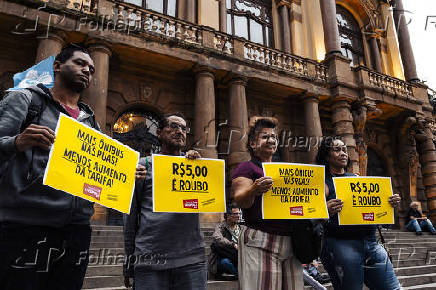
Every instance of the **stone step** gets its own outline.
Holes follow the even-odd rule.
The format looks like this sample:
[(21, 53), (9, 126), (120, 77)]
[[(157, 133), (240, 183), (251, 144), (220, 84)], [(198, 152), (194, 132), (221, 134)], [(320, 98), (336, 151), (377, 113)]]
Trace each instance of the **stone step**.
[(122, 248), (124, 247), (124, 243), (123, 241), (115, 242), (111, 242), (108, 241), (104, 242), (91, 242), (90, 247), (90, 248), (95, 249), (95, 248), (100, 249), (117, 248)]
[(397, 276), (412, 276), (422, 274), (427, 274), (436, 273), (436, 265), (425, 265), (423, 266), (412, 266), (406, 267), (394, 268), (394, 270)]
[(92, 231), (91, 237), (106, 237), (119, 236), (123, 236), (123, 231), (121, 230), (100, 230), (96, 231)]
[(120, 248), (112, 248), (108, 249), (98, 248), (91, 248), (89, 252), (91, 253), (89, 254), (95, 256), (93, 257), (98, 257), (98, 256), (102, 257), (106, 257), (114, 255), (119, 255), (119, 254), (123, 255), (124, 253), (124, 248), (122, 247)]
[(208, 281), (207, 288), (207, 290), (238, 290), (238, 281)]
[(430, 273), (428, 274), (423, 274), (408, 276), (397, 276), (398, 279), (403, 287), (413, 286), (417, 285), (424, 284), (436, 283), (436, 273)]
[[(121, 276), (114, 276), (106, 275), (104, 276), (86, 277), (84, 281), (83, 287), (82, 289), (102, 290), (109, 289), (127, 289), (123, 286), (124, 284), (124, 278)], [(208, 281), (207, 290), (238, 290), (238, 281)]]
[(108, 276), (119, 276), (123, 274), (123, 269), (122, 264), (118, 265), (98, 265), (94, 266), (92, 265), (87, 268), (86, 276), (85, 277)]
[(116, 226), (100, 225), (91, 225), (91, 227), (93, 231), (106, 230), (121, 230), (122, 232), (123, 227), (121, 226)]
[(432, 243), (436, 244), (436, 237), (435, 239), (432, 235), (431, 237), (419, 237), (415, 238), (413, 237), (405, 239), (406, 238), (401, 238), (389, 240), (386, 240), (386, 244), (391, 245), (389, 244), (404, 243), (409, 243), (413, 244), (418, 243)]
[(104, 288), (109, 288), (109, 287), (113, 288), (120, 287), (124, 286), (124, 278), (121, 273), (121, 275), (116, 276), (106, 275), (89, 277), (85, 277), (82, 289)]
[(402, 287), (402, 290), (422, 290), (420, 289), (427, 290), (436, 290), (436, 283), (431, 283), (427, 284), (422, 284), (406, 287)]
[(419, 247), (415, 246), (407, 247), (393, 247), (389, 246), (388, 248), (392, 254), (398, 254), (401, 250), (401, 252), (405, 252), (424, 253), (428, 253), (434, 251), (436, 251), (436, 247)]
[(123, 242), (124, 240), (124, 236), (91, 236), (91, 242)]

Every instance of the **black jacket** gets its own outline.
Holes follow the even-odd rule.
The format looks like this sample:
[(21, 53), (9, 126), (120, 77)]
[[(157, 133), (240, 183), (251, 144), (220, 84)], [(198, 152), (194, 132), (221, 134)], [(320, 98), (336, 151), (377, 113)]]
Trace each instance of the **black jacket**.
[[(89, 224), (94, 211), (93, 203), (58, 190), (42, 185), (43, 176), (49, 157), (49, 151), (35, 147), (19, 153), (15, 147), (15, 139), (20, 133), (21, 127), (25, 121), (32, 98), (40, 98), (44, 105), (44, 109), (40, 115), (38, 124), (55, 130), (60, 113), (69, 114), (52, 96), (47, 88), (40, 84), (24, 90), (9, 92), (0, 103), (0, 161), (3, 165), (0, 174), (0, 223), (4, 222), (16, 224), (46, 226), (60, 227), (70, 224)], [(86, 104), (79, 103), (80, 113), (78, 120), (86, 125), (99, 129), (95, 121), (94, 114)]]

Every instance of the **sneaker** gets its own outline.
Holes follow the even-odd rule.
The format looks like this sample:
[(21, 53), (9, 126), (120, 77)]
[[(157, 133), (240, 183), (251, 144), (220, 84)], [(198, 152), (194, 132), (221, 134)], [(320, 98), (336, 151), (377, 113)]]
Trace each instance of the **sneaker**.
[(416, 234), (418, 236), (422, 235), (422, 232), (421, 231), (417, 231)]
[(435, 232), (431, 232), (430, 234), (432, 235), (436, 235), (436, 230)]

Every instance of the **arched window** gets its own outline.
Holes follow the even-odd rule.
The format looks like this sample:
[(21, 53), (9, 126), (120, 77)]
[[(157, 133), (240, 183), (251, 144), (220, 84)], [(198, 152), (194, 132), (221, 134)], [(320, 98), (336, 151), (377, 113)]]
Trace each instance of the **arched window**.
[(122, 114), (117, 120), (113, 127), (113, 137), (124, 144), (125, 144), (138, 151), (141, 156), (146, 156), (152, 153), (159, 151), (160, 147), (156, 132), (159, 118), (156, 114), (148, 111), (138, 110), (131, 110)]
[(273, 36), (271, 12), (271, 0), (226, 0), (227, 14), (227, 29), (228, 33), (245, 38), (256, 43), (271, 47), (273, 42)]
[(139, 6), (164, 14), (171, 16), (176, 17), (177, 9), (177, 0), (125, 0), (125, 2), (134, 4), (135, 5)]
[(341, 6), (337, 5), (337, 20), (339, 31), (341, 47), (342, 54), (352, 60), (351, 64), (352, 66), (361, 65), (365, 65), (364, 49), (363, 45), (362, 34), (359, 26), (357, 22), (354, 18), (351, 13)]

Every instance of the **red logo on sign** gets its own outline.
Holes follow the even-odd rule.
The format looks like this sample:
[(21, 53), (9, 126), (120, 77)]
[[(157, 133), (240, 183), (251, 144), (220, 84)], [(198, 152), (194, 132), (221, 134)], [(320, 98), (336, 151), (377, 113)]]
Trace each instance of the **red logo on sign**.
[(374, 213), (362, 213), (363, 219), (365, 221), (374, 221)]
[(183, 204), (184, 208), (197, 209), (198, 209), (198, 199), (190, 199), (188, 200), (183, 200)]
[(290, 215), (294, 215), (303, 216), (303, 207), (301, 206), (297, 206), (295, 207), (290, 207)]
[(85, 183), (83, 189), (83, 194), (90, 196), (98, 200), (100, 200), (100, 196), (102, 191), (102, 188), (97, 186), (91, 185)]

